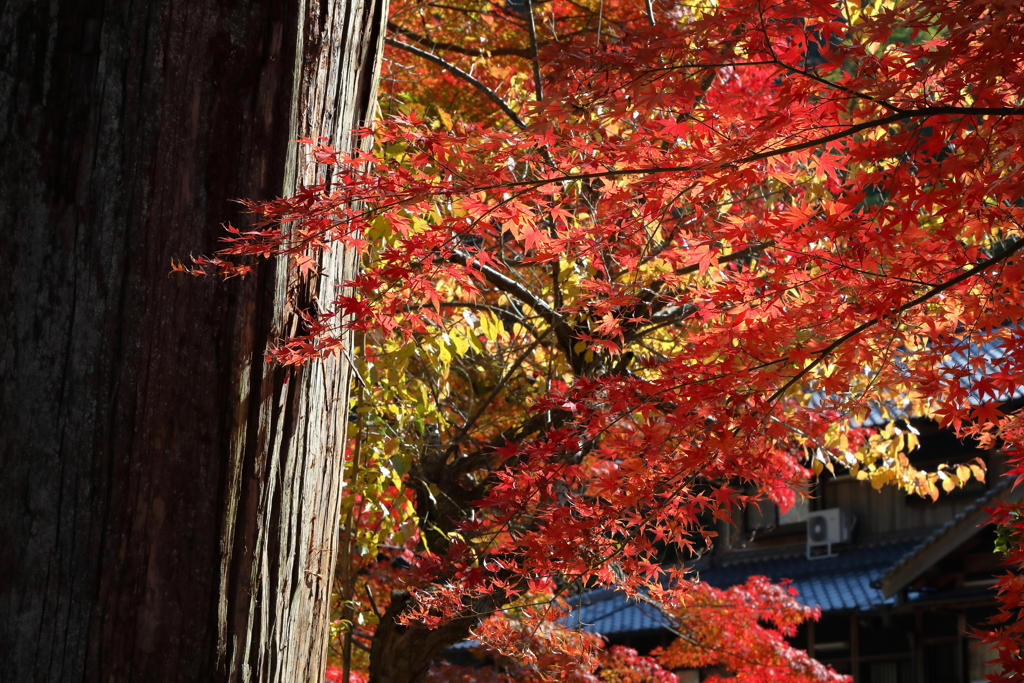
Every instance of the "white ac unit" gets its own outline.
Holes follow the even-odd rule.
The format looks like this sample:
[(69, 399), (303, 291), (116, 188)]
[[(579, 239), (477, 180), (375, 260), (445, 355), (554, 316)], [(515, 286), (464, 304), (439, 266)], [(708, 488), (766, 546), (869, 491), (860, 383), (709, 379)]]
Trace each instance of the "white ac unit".
[(838, 508), (809, 512), (807, 519), (807, 559), (816, 559), (833, 556), (832, 545), (850, 542), (855, 520), (853, 515)]

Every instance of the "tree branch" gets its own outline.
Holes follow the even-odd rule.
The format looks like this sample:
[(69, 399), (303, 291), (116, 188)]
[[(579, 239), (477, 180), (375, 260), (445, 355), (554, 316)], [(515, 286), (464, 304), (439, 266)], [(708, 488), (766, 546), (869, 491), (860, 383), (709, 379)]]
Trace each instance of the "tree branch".
[(852, 89), (841, 84), (832, 82), (812, 72), (794, 67), (783, 62), (776, 57), (773, 63), (792, 73), (803, 76), (828, 87), (832, 88), (856, 98), (872, 102), (889, 110), (895, 112), (901, 112), (906, 111), (894, 105), (883, 99), (879, 99)]
[(413, 41), (429, 50), (442, 50), (473, 57), (516, 56), (530, 59), (530, 50), (526, 48), (498, 48), (491, 50), (474, 49), (455, 44), (437, 41), (420, 35), (389, 20), (387, 24), (388, 30), (401, 35)]
[(515, 298), (534, 309), (548, 324), (554, 332), (559, 345), (570, 361), (574, 358), (573, 350), (572, 332), (562, 315), (551, 307), (542, 299), (518, 283), (489, 266), (474, 263), (475, 259), (465, 252), (460, 250), (454, 250), (447, 259), (454, 263), (467, 267), (471, 264), (481, 272), (489, 283), (501, 291)]
[[(986, 270), (992, 266), (1006, 259), (1024, 247), (1024, 239), (1020, 239), (1015, 244), (996, 255), (978, 264), (957, 276), (939, 285), (934, 287), (924, 294), (900, 306), (896, 312), (901, 313), (926, 301), (938, 294)], [(815, 352), (817, 358), (804, 368), (800, 370), (772, 395), (768, 402), (773, 402), (784, 395), (786, 391), (816, 367), (823, 362), (826, 357), (843, 344), (878, 323), (882, 319), (874, 317), (851, 330), (831, 343), (823, 349)]]
[(527, 126), (513, 109), (495, 92), (480, 81), (458, 67), (435, 55), (413, 46), (386, 36), (385, 43), (425, 59), (445, 69), (457, 77), (472, 85), (489, 99), (521, 129)]
[(698, 308), (692, 304), (686, 304), (681, 306), (675, 306), (668, 309), (661, 315), (654, 316), (650, 319), (651, 325), (641, 329), (637, 329), (624, 336), (623, 344), (631, 343), (665, 326), (681, 321), (697, 312)]
[(472, 302), (462, 301), (449, 301), (438, 304), (443, 308), (466, 308), (474, 310), (484, 310), (492, 312), (501, 319), (512, 324), (516, 323), (520, 324), (529, 331), (532, 337), (537, 338), (541, 336), (540, 331), (526, 318), (521, 316), (518, 311), (510, 310), (504, 307)]
[(446, 450), (446, 455), (450, 455), (462, 440), (490, 406), (521, 366), (524, 361), (530, 356), (546, 335), (538, 337), (516, 358), (490, 393), (470, 418), (465, 423), (456, 436), (452, 438)]
[(533, 6), (533, 0), (525, 0), (525, 7), (529, 37), (530, 42), (536, 100), (539, 102), (543, 99), (543, 86), (541, 78), (538, 44)]
[(1024, 108), (936, 106), (898, 112), (889, 116), (852, 125), (834, 133), (802, 142), (753, 154), (734, 160), (705, 165), (673, 166), (653, 166), (571, 174), (488, 185), (475, 186), (466, 190), (473, 192), (545, 185), (552, 183), (615, 177), (651, 175), (666, 173), (705, 171), (715, 168), (733, 167), (819, 146), (873, 128), (884, 126), (898, 121), (942, 115), (1011, 116), (1024, 115)]
[[(635, 313), (631, 317), (641, 317), (644, 313), (651, 318), (650, 322), (658, 324), (641, 330), (639, 324), (633, 326), (632, 332), (626, 335), (625, 341), (632, 341), (641, 338), (649, 333), (674, 321), (665, 319), (657, 319), (655, 315), (663, 306), (653, 304), (654, 300), (658, 295), (665, 280), (659, 280), (651, 285), (642, 296), (639, 303), (634, 309)], [(765, 242), (754, 244), (718, 258), (719, 263), (727, 263), (748, 258), (774, 245), (774, 240), (766, 240)], [(693, 273), (699, 271), (700, 263), (695, 263), (675, 270), (672, 274), (679, 276)], [(646, 307), (646, 311), (641, 312), (640, 306)]]

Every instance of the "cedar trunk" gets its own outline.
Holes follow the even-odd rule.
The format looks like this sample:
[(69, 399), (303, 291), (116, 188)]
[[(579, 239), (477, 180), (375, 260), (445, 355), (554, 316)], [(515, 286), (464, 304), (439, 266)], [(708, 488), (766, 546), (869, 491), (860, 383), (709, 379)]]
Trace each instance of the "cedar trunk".
[(268, 343), (297, 330), (295, 310), (334, 297), (336, 284), (355, 268), (354, 255), (338, 249), (315, 281), (302, 284), (284, 263), (264, 263), (255, 277), (225, 282), (169, 275), (171, 258), (216, 250), (224, 221), (245, 223), (233, 198), (273, 198), (316, 176), (292, 139), (320, 133), (348, 146), (344, 132), (371, 116), (386, 5), (383, 0), (137, 0), (8, 0), (0, 5), (0, 619), (0, 681), (37, 682), (322, 681), (336, 542), (349, 371), (344, 355), (292, 370), (264, 363)]

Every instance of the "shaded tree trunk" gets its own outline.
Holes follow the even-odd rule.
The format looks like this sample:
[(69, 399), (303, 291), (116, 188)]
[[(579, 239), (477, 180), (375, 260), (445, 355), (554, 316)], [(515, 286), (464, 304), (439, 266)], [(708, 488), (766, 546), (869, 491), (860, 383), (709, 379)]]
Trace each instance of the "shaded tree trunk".
[(338, 514), (349, 370), (343, 356), (295, 370), (265, 365), (267, 344), (296, 330), (294, 310), (334, 296), (334, 285), (355, 267), (354, 256), (339, 250), (329, 257), (318, 280), (302, 285), (285, 264), (265, 263), (256, 276), (227, 283), (169, 275), (170, 258), (216, 250), (223, 221), (242, 222), (235, 197), (271, 198), (315, 177), (291, 139), (324, 134), (347, 146), (344, 132), (371, 115), (386, 7), (382, 0), (262, 0), (246, 3), (223, 0), (9, 0), (0, 6), (0, 400), (0, 681), (321, 681), (323, 673)]
[(469, 611), (470, 615), (450, 621), (433, 629), (399, 625), (398, 620), (402, 613), (412, 605), (413, 598), (407, 592), (396, 592), (391, 597), (391, 602), (381, 618), (381, 622), (374, 635), (370, 654), (369, 683), (413, 683), (423, 679), (433, 661), (442, 655), (445, 650), (469, 637), (472, 628), (479, 623), (480, 617), (476, 615), (493, 613), (505, 599), (501, 596), (485, 597), (477, 600)]

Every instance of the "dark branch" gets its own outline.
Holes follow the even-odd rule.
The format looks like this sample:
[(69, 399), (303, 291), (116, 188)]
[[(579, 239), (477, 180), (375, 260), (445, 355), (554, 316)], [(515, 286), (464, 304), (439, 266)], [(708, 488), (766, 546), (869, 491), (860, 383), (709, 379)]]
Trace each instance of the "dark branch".
[[(938, 294), (974, 276), (1003, 261), (1024, 247), (1024, 239), (1020, 239), (1010, 247), (953, 278), (934, 287), (924, 294), (900, 306), (895, 312), (900, 313), (927, 301)], [(781, 388), (772, 395), (768, 401), (772, 402), (784, 395), (787, 390), (805, 376), (841, 345), (880, 322), (881, 318), (875, 317), (858, 326), (832, 342), (825, 348), (815, 352), (817, 358), (790, 378)]]
[(538, 44), (537, 37), (535, 20), (532, 0), (525, 0), (525, 6), (529, 38), (530, 42), (536, 100), (540, 102), (543, 98), (543, 86), (541, 76)]
[(438, 65), (447, 70), (454, 75), (470, 84), (482, 93), (489, 99), (521, 129), (527, 126), (513, 109), (495, 92), (480, 81), (458, 67), (435, 55), (413, 46), (391, 38), (384, 38), (387, 44), (420, 57)]
[(552, 308), (542, 299), (520, 284), (491, 267), (476, 263), (470, 255), (460, 250), (454, 250), (448, 258), (452, 262), (467, 267), (472, 263), (484, 276), (488, 283), (505, 293), (514, 297), (524, 304), (529, 306), (542, 318), (547, 322), (554, 332), (558, 343), (569, 360), (573, 359), (575, 355), (572, 350), (574, 344), (572, 331), (560, 313)]
[(614, 177), (635, 176), (698, 171), (706, 171), (716, 168), (729, 168), (815, 147), (850, 136), (865, 130), (885, 126), (899, 121), (943, 115), (1008, 116), (1024, 116), (1024, 108), (936, 106), (898, 112), (889, 116), (853, 125), (831, 134), (771, 150), (756, 153), (731, 161), (721, 161), (716, 163), (684, 166), (657, 166), (617, 169), (548, 177), (473, 187), (466, 190), (473, 192), (545, 185), (551, 183)]
[(456, 436), (452, 438), (446, 450), (446, 455), (450, 455), (454, 451), (491, 404), (506, 386), (511, 379), (519, 370), (523, 363), (534, 351), (542, 341), (544, 337), (537, 337), (512, 363), (490, 393), (464, 425)]
[(408, 29), (389, 21), (387, 25), (388, 30), (401, 35), (415, 42), (428, 50), (440, 50), (475, 57), (517, 56), (529, 59), (531, 50), (525, 48), (496, 48), (492, 50), (485, 50), (469, 48), (460, 45), (438, 41), (422, 36)]

